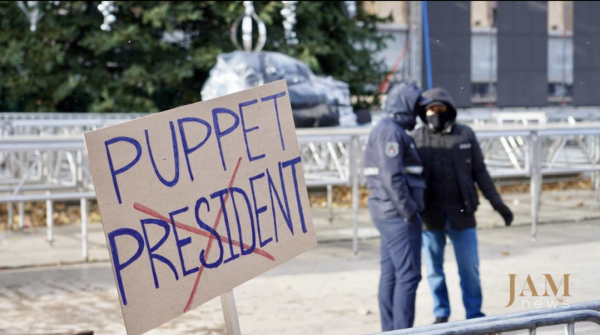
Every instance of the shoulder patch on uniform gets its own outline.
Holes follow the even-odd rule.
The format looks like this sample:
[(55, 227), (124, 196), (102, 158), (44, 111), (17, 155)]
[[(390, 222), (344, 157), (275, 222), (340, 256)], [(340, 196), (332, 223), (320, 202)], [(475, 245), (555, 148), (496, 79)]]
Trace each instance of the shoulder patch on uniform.
[(386, 145), (385, 149), (385, 153), (388, 157), (392, 158), (397, 156), (399, 153), (399, 143), (395, 142), (387, 142)]

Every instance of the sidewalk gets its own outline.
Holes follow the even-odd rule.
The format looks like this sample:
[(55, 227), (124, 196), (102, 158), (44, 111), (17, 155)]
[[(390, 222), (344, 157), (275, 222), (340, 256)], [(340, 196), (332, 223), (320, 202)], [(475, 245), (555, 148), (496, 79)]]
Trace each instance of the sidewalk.
[[(336, 335), (376, 333), (380, 330), (377, 297), (377, 285), (379, 278), (379, 239), (361, 241), (361, 253), (358, 259), (351, 258), (352, 248), (348, 241), (323, 243), (316, 248), (234, 289), (243, 334), (287, 334), (296, 335), (313, 334)], [(522, 306), (525, 300), (533, 307), (538, 299), (546, 306), (548, 298), (519, 297), (511, 307), (505, 308), (509, 300), (509, 274), (517, 274), (520, 288), (527, 275), (531, 276), (539, 290), (543, 290), (543, 274), (550, 273), (558, 280), (565, 273), (570, 274), (570, 297), (557, 297), (562, 302), (575, 303), (600, 299), (597, 270), (600, 251), (600, 221), (543, 225), (540, 230), (538, 242), (532, 243), (528, 235), (530, 228), (523, 226), (478, 231), (479, 239), (484, 306), (483, 310), (488, 316), (520, 311), (529, 308)], [(0, 271), (0, 334), (27, 334), (92, 329), (96, 335), (124, 334), (124, 328), (111, 267), (107, 261), (93, 264), (85, 264)], [(220, 301), (216, 299), (148, 333), (154, 335), (181, 334), (225, 334)], [(451, 321), (464, 319), (456, 265), (451, 245), (447, 247), (445, 267), (452, 309)], [(416, 326), (432, 323), (432, 299), (425, 277), (418, 288)], [(578, 335), (599, 334), (600, 327), (582, 322), (575, 327)], [(538, 330), (539, 335), (564, 335), (563, 327)], [(2, 247), (0, 253), (4, 262), (6, 248)], [(75, 254), (79, 254), (79, 248), (71, 248)]]
[[(54, 227), (55, 242), (51, 245), (46, 242), (46, 232), (45, 227), (38, 227), (28, 228), (21, 232), (0, 232), (0, 269), (4, 268), (67, 264), (81, 262), (82, 258), (80, 224)], [(540, 227), (544, 223), (575, 222), (600, 218), (600, 204), (594, 200), (593, 191), (562, 191), (560, 192), (545, 192), (542, 197), (542, 202), (540, 210)], [(334, 221), (330, 223), (328, 217), (328, 209), (318, 208), (313, 208), (313, 221), (319, 243), (338, 241), (350, 241), (353, 236), (353, 218), (351, 209), (334, 209)], [(529, 194), (509, 194), (502, 197), (515, 214), (515, 221), (512, 226), (530, 226), (530, 205)], [(92, 223), (88, 227), (90, 261), (109, 261), (102, 225), (98, 223)], [(501, 217), (494, 211), (485, 199), (481, 199), (481, 204), (477, 214), (478, 229), (503, 228), (504, 224)], [(361, 240), (378, 237), (378, 232), (371, 222), (368, 209), (360, 208), (359, 213), (359, 236)], [(526, 230), (525, 235), (530, 235)]]
[[(352, 211), (345, 209), (336, 209), (334, 223), (329, 223), (327, 209), (313, 209), (313, 216), (319, 243), (318, 247), (236, 288), (235, 293), (243, 334), (318, 334), (331, 335), (376, 333), (380, 330), (377, 297), (377, 285), (379, 278), (379, 240), (365, 208), (360, 210), (360, 251), (358, 259), (352, 256)], [(543, 194), (540, 220), (555, 224), (539, 224), (537, 242), (531, 242), (530, 235), (528, 194), (517, 194), (504, 196), (517, 215), (514, 227), (504, 228), (499, 217), (484, 200), (478, 214), (482, 285), (484, 293), (484, 311), (488, 316), (532, 309), (538, 299), (544, 306), (551, 301), (569, 303), (600, 300), (597, 271), (600, 248), (600, 220), (582, 221), (594, 217), (600, 217), (600, 207), (593, 199), (592, 192), (569, 191)], [(0, 334), (28, 334), (93, 329), (97, 335), (124, 334), (123, 320), (101, 223), (89, 225), (90, 263), (82, 263), (80, 224), (56, 227), (54, 244), (50, 246), (45, 240), (45, 228), (31, 228), (21, 232), (0, 232)], [(220, 301), (216, 299), (148, 333), (155, 335), (188, 333), (201, 334), (225, 334)], [(543, 274), (550, 274), (559, 281), (564, 274), (570, 274), (570, 297), (525, 297), (518, 297), (513, 305), (506, 309), (509, 298), (509, 274), (517, 274), (520, 288), (529, 274), (540, 291), (545, 286)], [(452, 246), (447, 245), (445, 267), (452, 309), (451, 321), (464, 320), (459, 281)], [(415, 326), (432, 323), (432, 300), (425, 275), (417, 291), (417, 313)], [(600, 334), (600, 328), (592, 323), (577, 324), (577, 334)], [(539, 335), (561, 335), (565, 332), (560, 326), (538, 330)]]

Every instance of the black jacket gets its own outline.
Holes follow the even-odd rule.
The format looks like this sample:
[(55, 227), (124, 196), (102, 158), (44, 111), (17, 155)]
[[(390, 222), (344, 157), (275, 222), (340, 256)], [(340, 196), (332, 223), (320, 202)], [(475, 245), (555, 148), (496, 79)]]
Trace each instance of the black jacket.
[[(479, 204), (478, 196), (475, 186), (475, 182), (484, 195), (495, 209), (502, 205), (502, 201), (486, 168), (479, 144), (472, 129), (467, 126), (454, 123), (456, 116), (456, 109), (452, 100), (446, 91), (442, 89), (427, 90), (423, 95), (430, 99), (444, 102), (449, 109), (446, 113), (451, 113), (452, 120), (442, 132), (435, 132), (428, 125), (425, 114), (425, 110), (421, 110), (419, 115), (425, 125), (411, 133), (423, 161), (425, 178), (427, 186), (425, 194), (425, 210), (423, 214), (425, 229), (432, 230), (444, 229), (447, 218), (453, 229), (464, 229), (476, 227), (474, 214)], [(434, 157), (438, 159), (443, 156), (447, 159), (446, 166), (448, 173), (447, 177), (442, 181), (439, 175), (432, 175), (434, 170), (439, 172), (439, 165), (435, 166)]]
[(400, 217), (407, 221), (413, 221), (424, 206), (423, 197), (425, 182), (422, 176), (422, 165), (415, 145), (404, 129), (413, 129), (415, 122), (415, 108), (419, 103), (421, 91), (413, 85), (401, 84), (394, 87), (389, 92), (385, 110), (389, 117), (382, 119), (371, 131), (364, 155), (364, 170), (367, 186), (370, 192), (369, 205), (372, 218), (376, 220)]

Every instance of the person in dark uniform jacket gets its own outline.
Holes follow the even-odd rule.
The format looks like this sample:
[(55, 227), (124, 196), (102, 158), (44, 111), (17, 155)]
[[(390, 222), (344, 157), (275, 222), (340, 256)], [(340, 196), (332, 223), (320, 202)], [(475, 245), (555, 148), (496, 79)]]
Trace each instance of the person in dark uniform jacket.
[(405, 131), (414, 129), (416, 122), (416, 107), (425, 103), (420, 94), (422, 90), (414, 85), (402, 83), (390, 89), (384, 111), (388, 114), (373, 127), (366, 146), (364, 160), (364, 171), (368, 188), (370, 192), (369, 205), (371, 216), (381, 236), (381, 275), (379, 289), (379, 299), (382, 327), (383, 331), (408, 328), (412, 327), (414, 321), (416, 290), (421, 277), (421, 241), (422, 223), (419, 212), (424, 209), (423, 197), (425, 182), (422, 176), (422, 164), (413, 141)]
[(425, 126), (415, 130), (412, 135), (424, 164), (424, 175), (426, 182), (423, 240), (423, 254), (426, 267), (428, 281), (434, 298), (434, 309), (435, 323), (447, 322), (450, 315), (450, 308), (443, 267), (446, 236), (450, 238), (453, 245), (459, 271), (463, 302), (467, 319), (485, 316), (481, 311), (482, 295), (479, 273), (479, 264), (476, 231), (476, 222), (474, 214), (479, 204), (475, 183), (495, 210), (502, 216), (507, 226), (511, 224), (513, 217), (511, 210), (503, 203), (486, 168), (479, 144), (472, 129), (455, 122), (457, 114), (455, 106), (449, 94), (443, 88), (434, 88), (423, 93), (423, 96), (431, 100), (420, 111), (420, 117)]

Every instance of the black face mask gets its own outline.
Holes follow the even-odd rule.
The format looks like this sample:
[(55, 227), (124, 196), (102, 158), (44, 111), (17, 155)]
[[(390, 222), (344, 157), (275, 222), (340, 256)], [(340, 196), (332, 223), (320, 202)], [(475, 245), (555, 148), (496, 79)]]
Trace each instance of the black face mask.
[(437, 132), (441, 132), (442, 131), (448, 126), (451, 121), (451, 113), (449, 112), (446, 112), (442, 113), (436, 113), (432, 115), (427, 115), (426, 117), (428, 125), (431, 129)]

